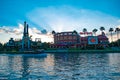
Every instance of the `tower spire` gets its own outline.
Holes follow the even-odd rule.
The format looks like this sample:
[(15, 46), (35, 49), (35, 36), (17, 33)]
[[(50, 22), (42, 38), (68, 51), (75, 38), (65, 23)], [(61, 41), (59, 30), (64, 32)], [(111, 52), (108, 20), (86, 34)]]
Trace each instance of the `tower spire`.
[(24, 23), (24, 29), (22, 42), (22, 49), (29, 49), (30, 47), (30, 39), (28, 30), (29, 26), (26, 22), (25, 20)]
[(24, 21), (24, 33), (23, 33), (25, 37), (26, 35), (26, 21)]
[(26, 30), (27, 28), (26, 32), (27, 36), (29, 34), (28, 31), (28, 29), (29, 25), (27, 23), (27, 27)]

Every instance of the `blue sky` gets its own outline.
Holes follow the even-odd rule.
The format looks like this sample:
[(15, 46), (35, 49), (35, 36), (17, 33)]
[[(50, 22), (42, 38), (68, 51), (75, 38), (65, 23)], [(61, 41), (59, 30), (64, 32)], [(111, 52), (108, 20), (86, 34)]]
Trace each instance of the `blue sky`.
[[(53, 30), (58, 31), (56, 32), (67, 31), (77, 30), (78, 32), (82, 31), (83, 28), (87, 28), (89, 32), (90, 31), (95, 28), (99, 29), (101, 27), (99, 26), (104, 26), (106, 29), (107, 32), (110, 27), (117, 28), (120, 24), (120, 12), (119, 7), (120, 0), (0, 0), (0, 30), (1, 28), (0, 35), (1, 33), (0, 38), (1, 38), (3, 34), (8, 36), (5, 32), (4, 30), (8, 31), (8, 33), (13, 32), (17, 29), (17, 31), (21, 30), (21, 26), (19, 25), (23, 25), (23, 21), (27, 21), (30, 26), (31, 30), (34, 30), (30, 32), (32, 32), (36, 33), (36, 31), (40, 33), (41, 31), (41, 30), (45, 29), (49, 32), (51, 32)], [(30, 35), (36, 35), (34, 34), (30, 33), (32, 34)], [(11, 37), (13, 36), (8, 35)], [(15, 34), (14, 36), (16, 36)]]
[(16, 24), (20, 21), (28, 20), (26, 16), (26, 14), (33, 10), (37, 8), (43, 8), (51, 6), (54, 7), (59, 7), (67, 5), (65, 6), (71, 6), (78, 9), (89, 9), (95, 11), (97, 10), (98, 11), (120, 18), (120, 9), (119, 11), (120, 4), (119, 6), (120, 0), (1, 0), (0, 3), (1, 16), (0, 23), (1, 21), (0, 25), (2, 26), (3, 25), (18, 25)]

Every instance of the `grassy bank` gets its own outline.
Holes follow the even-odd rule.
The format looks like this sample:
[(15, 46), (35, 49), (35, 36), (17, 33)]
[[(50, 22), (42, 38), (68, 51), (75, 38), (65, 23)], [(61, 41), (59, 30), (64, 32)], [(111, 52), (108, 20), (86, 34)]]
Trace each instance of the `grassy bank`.
[(67, 53), (65, 52), (70, 53), (120, 53), (120, 50), (60, 50), (62, 51), (58, 50), (60, 51), (56, 50), (47, 50), (44, 52), (49, 53), (63, 53), (61, 52)]
[(70, 53), (120, 53), (120, 49), (116, 50), (110, 49), (111, 48), (104, 49), (98, 50), (100, 49), (93, 50), (95, 49), (89, 50), (84, 50), (86, 49), (82, 50), (84, 49), (70, 48), (72, 49), (51, 49), (45, 50), (46, 54), (47, 52), (52, 53), (60, 53), (64, 52), (65, 54), (65, 52)]
[(0, 54), (20, 54), (22, 52), (16, 51), (0, 51)]
[(71, 52), (78, 53), (120, 53), (120, 50), (68, 50), (68, 52), (70, 52), (73, 53)]
[(0, 51), (0, 54), (34, 54), (35, 52), (23, 51)]
[[(96, 50), (89, 50), (75, 49), (48, 49), (43, 52), (48, 53), (120, 53), (120, 49), (116, 50), (110, 49)], [(22, 52), (16, 51), (0, 51), (0, 54), (8, 54), (6, 53), (11, 54), (25, 54), (27, 52), (21, 51)]]

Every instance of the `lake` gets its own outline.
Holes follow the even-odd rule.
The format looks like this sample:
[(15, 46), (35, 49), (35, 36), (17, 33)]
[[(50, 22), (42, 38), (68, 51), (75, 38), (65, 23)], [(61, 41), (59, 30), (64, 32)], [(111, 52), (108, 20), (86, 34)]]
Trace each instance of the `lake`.
[(88, 53), (51, 53), (47, 53), (47, 56), (36, 55), (32, 54), (0, 54), (0, 80), (120, 80), (120, 53), (96, 53), (92, 54)]

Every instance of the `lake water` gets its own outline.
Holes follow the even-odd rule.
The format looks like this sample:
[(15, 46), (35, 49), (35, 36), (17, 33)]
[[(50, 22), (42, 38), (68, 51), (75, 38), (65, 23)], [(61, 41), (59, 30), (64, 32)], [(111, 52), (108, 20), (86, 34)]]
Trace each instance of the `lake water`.
[(85, 54), (71, 53), (47, 53), (47, 56), (36, 55), (30, 54), (0, 54), (0, 80), (120, 80), (120, 53), (110, 53), (104, 54), (100, 53), (92, 54), (83, 53)]

